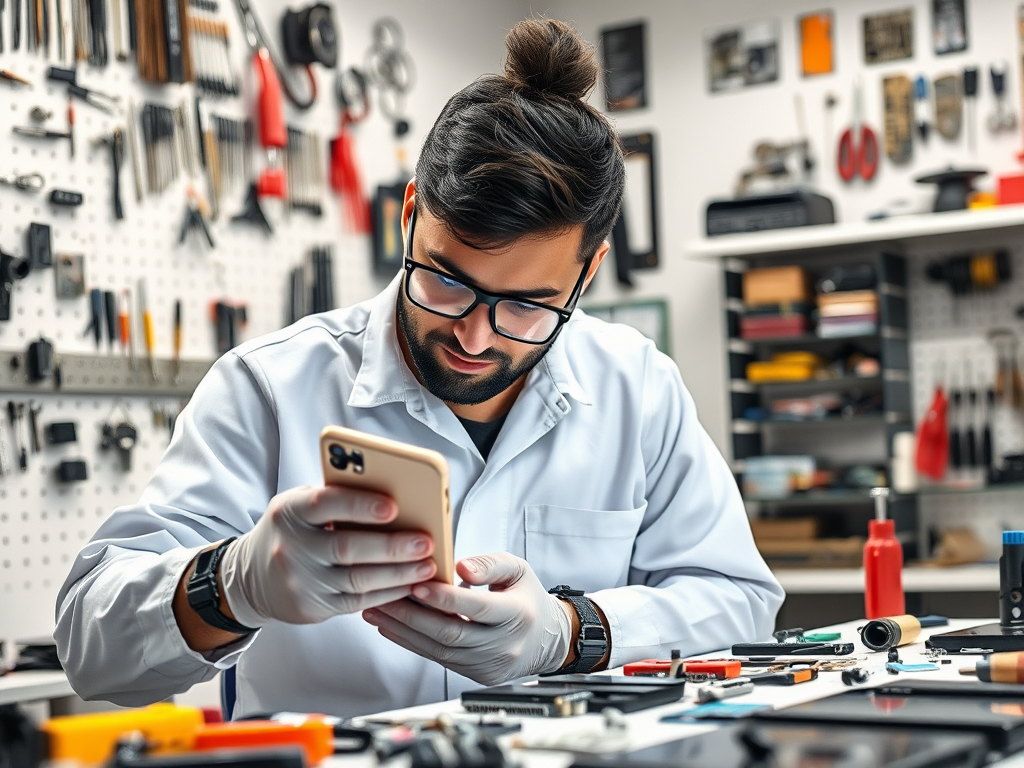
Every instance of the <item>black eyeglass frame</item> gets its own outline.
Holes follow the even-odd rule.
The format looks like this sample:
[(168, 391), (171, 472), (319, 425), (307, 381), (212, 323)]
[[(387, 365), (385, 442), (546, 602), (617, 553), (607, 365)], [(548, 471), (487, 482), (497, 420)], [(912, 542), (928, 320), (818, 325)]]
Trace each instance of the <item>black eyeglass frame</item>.
[[(416, 306), (435, 315), (451, 319), (461, 319), (467, 316), (481, 304), (487, 305), (489, 309), (489, 320), (493, 331), (499, 336), (521, 343), (533, 345), (542, 345), (551, 342), (570, 318), (581, 295), (594, 255), (587, 258), (582, 271), (565, 306), (558, 307), (518, 297), (512, 294), (493, 294), (484, 291), (439, 269), (415, 261), (412, 257), (412, 245), (415, 226), (416, 211), (415, 207), (411, 213), (405, 245), (403, 267), (405, 271), (404, 287), (407, 298)], [(436, 274), (454, 282), (474, 293), (475, 299), (464, 311), (457, 315), (450, 315), (419, 303), (413, 297), (410, 289), (411, 277), (416, 268)], [(496, 305), (502, 301), (513, 301), (557, 313), (558, 323), (549, 336), (542, 340), (527, 340), (505, 333), (498, 328), (496, 320)]]

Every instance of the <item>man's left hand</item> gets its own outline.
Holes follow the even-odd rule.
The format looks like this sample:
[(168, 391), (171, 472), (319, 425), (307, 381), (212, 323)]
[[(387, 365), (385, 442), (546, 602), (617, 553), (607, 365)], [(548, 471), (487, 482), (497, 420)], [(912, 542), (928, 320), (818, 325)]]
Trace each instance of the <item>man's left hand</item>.
[(489, 591), (462, 588), (438, 582), (427, 582), (412, 588), (415, 600), (405, 599), (381, 605), (363, 612), (364, 619), (377, 627), (382, 635), (400, 646), (484, 685), (494, 685), (525, 676), (556, 671), (566, 662), (572, 631), (572, 622), (560, 599), (548, 594), (526, 561), (505, 552), (464, 559), (456, 565), (457, 574), (470, 586), (489, 585)]

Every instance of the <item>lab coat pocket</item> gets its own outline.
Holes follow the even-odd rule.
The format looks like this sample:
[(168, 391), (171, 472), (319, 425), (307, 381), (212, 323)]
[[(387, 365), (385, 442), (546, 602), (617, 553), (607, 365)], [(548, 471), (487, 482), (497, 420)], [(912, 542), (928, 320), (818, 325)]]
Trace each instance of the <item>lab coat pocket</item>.
[(562, 584), (589, 592), (626, 585), (635, 539), (646, 510), (646, 503), (638, 509), (615, 511), (579, 509), (547, 505), (525, 506), (525, 557), (546, 589)]

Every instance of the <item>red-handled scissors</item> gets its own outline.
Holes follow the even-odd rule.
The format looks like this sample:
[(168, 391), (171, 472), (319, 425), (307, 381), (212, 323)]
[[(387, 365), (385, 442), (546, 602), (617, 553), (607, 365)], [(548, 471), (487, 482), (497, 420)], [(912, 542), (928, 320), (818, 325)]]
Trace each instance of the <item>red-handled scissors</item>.
[(867, 181), (872, 179), (877, 170), (879, 155), (878, 139), (873, 129), (862, 122), (862, 88), (859, 80), (855, 83), (853, 124), (842, 133), (839, 141), (837, 157), (838, 173), (843, 180), (848, 182), (858, 175)]

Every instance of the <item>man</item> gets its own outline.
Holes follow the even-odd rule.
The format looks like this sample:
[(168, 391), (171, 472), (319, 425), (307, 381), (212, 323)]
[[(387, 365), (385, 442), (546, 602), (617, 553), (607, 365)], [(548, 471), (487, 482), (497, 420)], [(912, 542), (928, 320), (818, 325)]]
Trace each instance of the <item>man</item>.
[[(587, 671), (682, 649), (690, 654), (769, 634), (782, 592), (757, 553), (733, 477), (701, 426), (674, 364), (637, 333), (573, 312), (605, 256), (624, 187), (622, 155), (607, 120), (583, 101), (599, 71), (591, 50), (567, 25), (528, 19), (509, 32), (506, 75), (479, 79), (452, 98), (428, 135), (404, 201), (405, 264), (389, 288), (370, 302), (311, 318), (243, 345), (218, 361), (178, 420), (172, 443), (138, 504), (117, 510), (82, 551), (58, 599), (56, 640), (64, 667), (80, 695), (134, 705), (159, 700), (235, 665), (239, 691), (233, 715), (291, 709), (353, 715), (455, 697), (464, 688), (560, 670)], [(394, 502), (380, 495), (321, 485), (317, 435), (331, 423), (439, 450), (449, 460), (457, 576), (475, 590), (433, 582), (432, 540), (421, 534), (326, 529), (329, 522), (385, 523), (397, 515)]]

